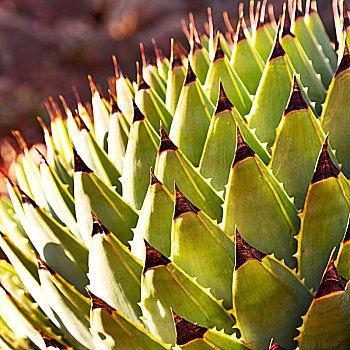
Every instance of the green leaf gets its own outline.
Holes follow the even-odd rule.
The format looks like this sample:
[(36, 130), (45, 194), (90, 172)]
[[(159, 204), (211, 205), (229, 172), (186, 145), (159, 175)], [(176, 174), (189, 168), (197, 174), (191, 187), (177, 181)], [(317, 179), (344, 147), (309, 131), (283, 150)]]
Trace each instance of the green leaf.
[(174, 116), (170, 131), (170, 136), (195, 167), (199, 165), (200, 157), (202, 152), (209, 127), (212, 113), (214, 108), (208, 100), (206, 104), (204, 93), (190, 65), (188, 67), (187, 74)]
[(146, 324), (152, 334), (164, 342), (174, 344), (175, 342), (175, 328), (171, 312), (171, 308), (177, 313), (182, 315), (191, 322), (195, 322), (204, 327), (212, 327), (216, 326), (219, 330), (224, 329), (227, 334), (232, 334), (234, 331), (233, 327), (234, 321), (232, 317), (213, 296), (190, 277), (185, 272), (155, 249), (146, 242), (146, 259), (141, 281), (141, 307)]
[(171, 349), (171, 345), (165, 344), (157, 339), (149, 333), (141, 326), (135, 323), (116, 309), (109, 305), (100, 298), (89, 292), (91, 297), (92, 304), (91, 319), (91, 332), (96, 345), (99, 349), (112, 350), (120, 348), (134, 350), (150, 350)]
[(182, 152), (170, 139), (163, 128), (161, 131), (162, 135), (156, 163), (156, 175), (159, 180), (162, 181), (168, 190), (173, 193), (174, 180), (182, 190), (188, 199), (201, 209), (213, 219), (221, 223), (222, 215), (222, 210), (221, 206), (223, 202), (222, 198), (218, 195), (212, 187), (194, 167), (192, 164)]
[(173, 196), (157, 178), (156, 178), (151, 168), (151, 181), (144, 201), (140, 212), (136, 228), (134, 230), (134, 235), (133, 239), (130, 243), (131, 249), (131, 253), (137, 258), (143, 262), (145, 258), (145, 250), (144, 239), (145, 239), (165, 256), (169, 257), (171, 252), (171, 233), (174, 204), (174, 200)]
[(172, 233), (171, 260), (192, 277), (196, 277), (199, 284), (205, 287), (211, 287), (211, 293), (218, 299), (223, 299), (223, 304), (226, 309), (232, 309), (232, 272), (234, 268), (234, 243), (230, 236), (220, 229), (217, 224), (210, 219), (205, 213), (203, 213), (188, 200), (175, 185), (175, 204), (173, 220)]
[(254, 248), (245, 241), (236, 230), (236, 262), (234, 274), (233, 301), (237, 323), (242, 333), (242, 337), (245, 342), (253, 342), (255, 349), (267, 348), (272, 337), (282, 346), (288, 349), (295, 349), (296, 344), (293, 340), (297, 334), (296, 327), (301, 326), (301, 317), (307, 310), (312, 300), (312, 294), (299, 279), (294, 271), (290, 270), (284, 263)]
[(260, 20), (264, 20), (260, 18), (258, 22), (255, 35), (252, 41), (253, 41), (253, 45), (259, 54), (265, 64), (270, 55), (273, 45), (273, 38), (275, 38), (271, 36), (269, 31), (266, 25)]
[(201, 84), (205, 83), (206, 78), (210, 63), (208, 51), (206, 49), (200, 42), (197, 38), (194, 38), (191, 46), (191, 50), (188, 57), (189, 61), (194, 72), (198, 78)]
[(106, 301), (110, 305), (117, 309), (134, 322), (140, 324), (141, 309), (138, 305), (140, 298), (140, 284), (142, 269), (142, 265), (130, 252), (125, 245), (124, 245), (107, 230), (96, 217), (94, 217), (92, 237), (89, 252), (89, 279), (90, 283), (89, 288), (93, 293)]
[(340, 247), (335, 264), (336, 267), (340, 275), (344, 277), (346, 280), (350, 280), (350, 229), (349, 220), (348, 222), (346, 232)]
[(149, 121), (142, 112), (141, 112), (136, 104), (134, 104), (134, 118), (131, 126), (129, 139), (124, 159), (123, 160), (123, 175), (121, 181), (123, 185), (123, 199), (137, 210), (141, 209), (147, 190), (149, 182), (149, 177), (148, 172), (150, 167), (154, 165), (156, 159), (158, 146), (159, 146), (159, 137)]

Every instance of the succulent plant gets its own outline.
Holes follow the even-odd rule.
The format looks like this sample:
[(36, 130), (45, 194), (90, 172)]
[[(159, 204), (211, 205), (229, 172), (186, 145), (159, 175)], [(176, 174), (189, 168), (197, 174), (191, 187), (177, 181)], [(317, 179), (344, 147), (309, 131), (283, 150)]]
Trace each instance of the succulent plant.
[(9, 199), (0, 197), (0, 246), (9, 260), (0, 260), (0, 349), (7, 349), (247, 349), (349, 349), (350, 339), (350, 223), (349, 95), (350, 65), (348, 46), (348, 13), (335, 17), (339, 49), (334, 51), (317, 12), (315, 1), (307, 2), (306, 11), (291, 2), (289, 23), (285, 12), (277, 26), (269, 6), (270, 19), (265, 20), (266, 0), (251, 15), (249, 28), (241, 12), (236, 32), (232, 28), (226, 13), (227, 35), (214, 31), (210, 10), (206, 35), (199, 31), (191, 14), (189, 27), (183, 23), (190, 46), (190, 53), (185, 56), (183, 47), (172, 40), (169, 61), (155, 45), (157, 64), (149, 64), (141, 47), (143, 62), (138, 68), (137, 82), (131, 82), (121, 71), (114, 56), (116, 78), (111, 80), (108, 102), (90, 77), (93, 117), (77, 95), (78, 107), (73, 113), (61, 96), (64, 113), (52, 98), (47, 106), (51, 119), (49, 127), (41, 122), (47, 151), (38, 164), (18, 131), (14, 133), (22, 149), (14, 166), (17, 183), (6, 176)]

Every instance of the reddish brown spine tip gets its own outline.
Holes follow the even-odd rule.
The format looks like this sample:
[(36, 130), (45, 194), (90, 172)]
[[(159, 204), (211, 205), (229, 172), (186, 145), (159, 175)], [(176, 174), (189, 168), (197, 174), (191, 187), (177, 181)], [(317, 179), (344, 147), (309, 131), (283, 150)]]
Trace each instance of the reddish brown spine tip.
[(144, 239), (144, 241), (146, 249), (146, 253), (145, 264), (143, 270), (143, 274), (144, 274), (149, 270), (159, 266), (167, 266), (170, 262), (171, 264), (171, 260), (165, 257), (162, 253), (157, 250)]
[(92, 79), (91, 75), (88, 75), (88, 78), (91, 91), (91, 94), (94, 95), (94, 93), (98, 91), (95, 84), (94, 83)]
[(193, 212), (191, 213), (198, 214), (201, 210), (198, 208), (185, 197), (179, 189), (175, 183), (175, 206), (173, 219), (175, 220), (183, 214), (189, 212)]
[(202, 327), (192, 323), (182, 318), (178, 315), (172, 310), (172, 312), (174, 320), (176, 332), (176, 344), (180, 346), (188, 343), (197, 339), (202, 339), (207, 331), (208, 331), (208, 328)]
[(335, 77), (336, 77), (341, 73), (349, 69), (350, 65), (350, 60), (348, 47), (346, 41), (345, 42), (345, 46), (343, 56), (339, 65), (334, 76)]
[(34, 207), (35, 208), (39, 208), (39, 207), (32, 198), (29, 197), (24, 191), (20, 190), (21, 197), (22, 199), (22, 203), (24, 204), (28, 204)]
[(247, 243), (238, 232), (237, 228), (236, 227), (235, 233), (235, 237), (236, 257), (235, 270), (238, 270), (238, 268), (250, 260), (257, 260), (261, 262), (263, 260), (262, 259), (267, 255), (256, 249)]
[(346, 286), (347, 282), (344, 278), (340, 276), (334, 264), (334, 262), (332, 258), (331, 258), (328, 264), (322, 279), (319, 287), (315, 296), (315, 300), (316, 299), (335, 293), (345, 291)]
[(150, 174), (151, 178), (150, 185), (153, 186), (151, 185), (155, 185), (157, 184), (162, 185), (162, 182), (158, 180), (158, 179), (154, 174), (152, 166), (150, 169)]
[(158, 152), (160, 154), (165, 151), (177, 151), (178, 149), (178, 147), (173, 143), (164, 129), (162, 125), (161, 128), (161, 140)]
[(111, 315), (113, 315), (111, 314), (117, 310), (108, 304), (103, 300), (95, 295), (89, 290), (87, 290), (91, 300), (91, 306), (92, 310), (98, 309), (102, 309), (106, 311)]
[(222, 112), (226, 111), (230, 111), (233, 109), (233, 105), (229, 100), (224, 90), (223, 85), (221, 79), (220, 82), (220, 88), (219, 97), (215, 112), (214, 114), (216, 115)]
[(39, 270), (43, 270), (48, 271), (51, 275), (55, 275), (56, 273), (53, 269), (49, 267), (47, 263), (36, 253), (34, 253), (36, 257), (37, 261), (38, 267)]
[(221, 37), (217, 36), (217, 43), (215, 55), (214, 60), (214, 62), (225, 57), (225, 54), (223, 50), (221, 45), (220, 38)]
[(284, 111), (284, 115), (286, 115), (291, 112), (299, 110), (307, 109), (308, 107), (303, 97), (299, 86), (297, 82), (295, 77), (294, 76), (293, 88), (292, 93), (290, 97), (289, 102), (285, 110)]
[(285, 348), (279, 345), (271, 339), (271, 341), (269, 345), (269, 350), (286, 350)]
[(286, 54), (279, 40), (278, 35), (277, 36), (276, 41), (272, 52), (269, 58), (270, 61), (279, 57), (281, 57), (285, 55)]
[(234, 160), (232, 166), (233, 167), (239, 162), (246, 159), (250, 157), (254, 157), (255, 153), (254, 152), (244, 140), (238, 126), (237, 125), (236, 142), (236, 150)]
[(101, 234), (109, 235), (110, 233), (110, 232), (102, 223), (98, 218), (93, 212), (91, 212), (93, 221), (93, 225), (91, 237), (92, 236), (100, 234), (103, 235)]
[(350, 215), (348, 221), (345, 235), (343, 240), (343, 244), (344, 244), (350, 241)]
[(93, 173), (93, 169), (92, 171), (84, 162), (78, 154), (74, 148), (73, 147), (74, 161), (74, 172), (92, 173)]
[(134, 115), (132, 123), (134, 123), (138, 121), (141, 121), (145, 119), (145, 116), (140, 110), (136, 104), (134, 100), (133, 99)]
[(311, 183), (312, 184), (314, 184), (320, 181), (325, 180), (331, 177), (338, 178), (340, 171), (334, 164), (331, 159), (328, 152), (328, 135), (325, 140), (321, 151), (317, 162), (316, 169), (313, 176)]
[(190, 62), (188, 62), (188, 66), (187, 73), (185, 80), (184, 86), (188, 85), (196, 81), (197, 78), (190, 64)]

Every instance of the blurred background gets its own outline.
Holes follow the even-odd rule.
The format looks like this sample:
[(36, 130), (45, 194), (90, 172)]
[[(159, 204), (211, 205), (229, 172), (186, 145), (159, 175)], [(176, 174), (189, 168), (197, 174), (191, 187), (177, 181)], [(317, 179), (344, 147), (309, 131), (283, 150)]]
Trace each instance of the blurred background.
[[(113, 76), (112, 54), (116, 54), (121, 70), (133, 80), (135, 79), (135, 61), (140, 59), (139, 42), (142, 41), (150, 58), (154, 57), (151, 38), (155, 38), (158, 46), (169, 56), (170, 36), (182, 42), (184, 46), (188, 46), (181, 29), (181, 18), (188, 20), (188, 12), (193, 12), (198, 27), (202, 29), (203, 23), (207, 20), (206, 9), (210, 5), (213, 10), (214, 24), (217, 29), (225, 30), (221, 12), (227, 11), (233, 24), (237, 23), (239, 1), (228, 0), (70, 0), (0, 0), (0, 140), (11, 139), (11, 129), (19, 129), (30, 145), (41, 141), (41, 132), (36, 119), (38, 115), (47, 120), (47, 114), (44, 105), (50, 95), (57, 100), (60, 93), (65, 97), (70, 107), (74, 109), (76, 105), (71, 86), (75, 84), (84, 102), (91, 98), (86, 75), (91, 74), (95, 82), (101, 85), (106, 94), (107, 88), (107, 77)], [(332, 39), (334, 40), (334, 26), (330, 0), (319, 0), (318, 9)], [(268, 1), (275, 5), (275, 13), (277, 18), (281, 11), (282, 1)], [(7, 148), (0, 147), (2, 157), (9, 157)], [(249, 1), (243, 1), (247, 13)]]

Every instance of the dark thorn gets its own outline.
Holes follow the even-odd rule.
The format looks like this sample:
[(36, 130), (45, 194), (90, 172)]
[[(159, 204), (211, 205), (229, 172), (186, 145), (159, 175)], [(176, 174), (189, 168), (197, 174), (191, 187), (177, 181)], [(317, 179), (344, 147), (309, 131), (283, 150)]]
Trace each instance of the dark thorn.
[(175, 183), (175, 206), (173, 219), (175, 220), (183, 214), (189, 212), (193, 212), (191, 213), (198, 214), (201, 210), (198, 208), (185, 197), (179, 189)]
[(134, 115), (132, 123), (139, 121), (141, 121), (145, 119), (145, 116), (140, 110), (136, 104), (134, 100), (133, 101)]
[(170, 68), (171, 70), (175, 68), (176, 67), (183, 67), (183, 65), (182, 61), (176, 52), (175, 50), (173, 57), (172, 61), (171, 59)]
[(269, 345), (269, 350), (286, 350), (286, 349), (279, 345), (271, 339), (271, 341)]
[(144, 241), (146, 249), (146, 253), (145, 264), (143, 270), (143, 274), (144, 274), (150, 269), (160, 266), (167, 266), (172, 261), (167, 258), (161, 253), (152, 246), (144, 239)]
[(321, 151), (317, 162), (316, 169), (313, 176), (311, 183), (312, 184), (314, 184), (320, 181), (327, 179), (331, 177), (338, 178), (340, 171), (334, 164), (331, 159), (329, 155), (327, 147), (328, 147), (328, 135), (325, 140)]
[(285, 16), (284, 24), (282, 32), (282, 39), (285, 36), (290, 35), (291, 37), (295, 37), (295, 36), (291, 31), (290, 29), (291, 25), (289, 19), (287, 19), (287, 13)]
[(171, 140), (162, 125), (161, 127), (161, 140), (158, 152), (158, 154), (160, 154), (165, 151), (177, 151), (178, 149), (178, 148)]
[(173, 317), (175, 325), (176, 333), (176, 344), (182, 346), (180, 345), (184, 345), (192, 341), (198, 339), (202, 339), (207, 331), (208, 331), (208, 328), (202, 327), (192, 323), (182, 318), (178, 315), (172, 310)]
[(246, 159), (250, 157), (254, 157), (255, 153), (254, 152), (244, 140), (238, 126), (237, 125), (236, 142), (236, 150), (234, 160), (232, 166), (233, 167), (239, 162)]
[(304, 14), (300, 9), (296, 8), (295, 15), (295, 21), (299, 18), (305, 17), (304, 16)]
[(284, 115), (286, 115), (291, 112), (301, 110), (308, 109), (308, 106), (304, 100), (299, 86), (296, 80), (296, 78), (294, 75), (293, 89), (287, 106), (284, 110)]
[(1, 231), (0, 232), (0, 237), (2, 237), (2, 238), (7, 236)]
[(44, 270), (48, 272), (52, 275), (55, 275), (56, 273), (53, 269), (49, 267), (47, 263), (36, 253), (34, 251), (35, 256), (37, 260), (38, 268), (40, 270)]
[(23, 204), (27, 204), (31, 205), (35, 208), (39, 208), (39, 207), (32, 198), (29, 197), (24, 191), (19, 189), (20, 190), (21, 198), (22, 198), (22, 202)]
[(78, 154), (74, 148), (73, 147), (74, 161), (74, 172), (80, 172), (89, 173), (93, 173), (93, 169), (92, 171), (84, 162)]
[(91, 212), (93, 221), (93, 227), (91, 236), (97, 235), (98, 234), (102, 234), (109, 235), (110, 233), (110, 232), (102, 223), (98, 218), (93, 212)]
[(341, 73), (349, 69), (350, 65), (350, 60), (348, 47), (345, 39), (345, 46), (343, 56), (339, 65), (334, 76), (335, 77), (336, 77)]
[(85, 130), (89, 133), (90, 131), (83, 120), (78, 113), (77, 111), (77, 115), (76, 113), (75, 117), (79, 122), (79, 131)]
[(276, 40), (276, 41), (272, 52), (269, 58), (270, 61), (279, 57), (281, 57), (285, 55), (286, 54), (279, 40), (278, 34)]
[(184, 84), (184, 86), (190, 85), (188, 84), (195, 82), (197, 78), (191, 67), (190, 62), (188, 62), (188, 67), (186, 76)]
[(218, 101), (214, 115), (216, 115), (222, 112), (226, 111), (230, 111), (233, 109), (233, 105), (229, 100), (224, 90), (223, 85), (221, 79), (219, 84), (220, 88), (219, 97)]
[(237, 228), (236, 227), (235, 234), (236, 258), (235, 270), (238, 270), (238, 268), (250, 260), (257, 260), (261, 262), (263, 260), (262, 259), (267, 255), (256, 249), (247, 243), (238, 232)]
[(145, 89), (145, 90), (150, 89), (150, 87), (146, 82), (144, 79), (142, 71), (140, 67), (138, 65), (137, 67), (137, 77), (138, 91)]
[(102, 309), (106, 311), (111, 315), (113, 315), (111, 314), (117, 310), (108, 304), (103, 300), (95, 295), (89, 290), (87, 290), (91, 300), (91, 309), (93, 310), (98, 309)]
[(113, 95), (111, 91), (109, 91), (110, 98), (111, 114), (118, 113), (122, 112), (121, 111), (117, 103), (116, 99)]
[(346, 286), (347, 282), (344, 278), (340, 276), (334, 264), (332, 257), (331, 257), (324, 274), (321, 281), (320, 285), (315, 296), (315, 299), (317, 299), (328, 295), (333, 293), (345, 291)]
[(68, 349), (67, 346), (63, 345), (60, 343), (55, 339), (35, 327), (34, 327), (39, 333), (42, 337), (44, 341), (45, 345), (47, 349), (55, 350), (59, 349), (60, 350), (64, 349)]
[(162, 185), (162, 181), (161, 183), (155, 175), (154, 174), (152, 166), (150, 169), (151, 180), (150, 183), (151, 186), (157, 184)]
[(225, 54), (223, 50), (220, 42), (220, 38), (218, 34), (217, 39), (217, 43), (215, 55), (214, 59), (214, 63), (217, 60), (221, 59), (225, 57)]

